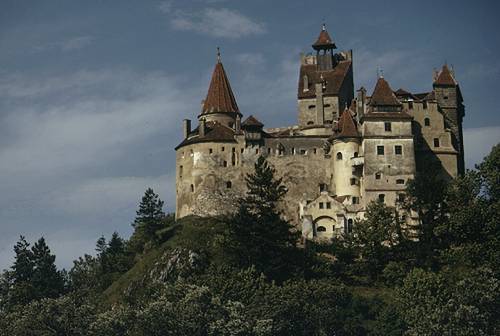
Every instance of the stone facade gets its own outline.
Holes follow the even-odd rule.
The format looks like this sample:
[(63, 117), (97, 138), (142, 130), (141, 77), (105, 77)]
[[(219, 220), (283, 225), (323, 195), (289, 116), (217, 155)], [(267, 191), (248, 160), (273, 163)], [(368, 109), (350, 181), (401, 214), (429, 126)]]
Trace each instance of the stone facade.
[[(176, 217), (180, 218), (189, 215), (210, 216), (230, 213), (236, 209), (238, 198), (246, 192), (245, 176), (253, 171), (254, 164), (259, 156), (265, 156), (289, 189), (281, 205), (284, 216), (299, 227), (306, 238), (327, 238), (352, 230), (355, 220), (363, 217), (367, 205), (373, 201), (380, 201), (397, 208), (404, 197), (407, 182), (432, 159), (441, 163), (443, 178), (453, 178), (464, 171), (463, 156), (462, 121), (464, 110), (461, 93), (452, 73), (446, 65), (435, 77), (432, 91), (416, 95), (401, 89), (393, 91), (385, 79), (380, 77), (370, 97), (362, 87), (354, 99), (352, 51), (333, 53), (336, 47), (324, 26), (318, 39), (313, 45), (316, 55), (301, 55), (300, 73), (298, 83), (298, 125), (268, 129), (252, 115), (243, 120), (219, 56), (199, 120), (198, 128), (191, 129), (191, 121), (184, 121), (184, 139), (176, 148)], [(411, 223), (415, 218), (409, 213), (406, 220)]]

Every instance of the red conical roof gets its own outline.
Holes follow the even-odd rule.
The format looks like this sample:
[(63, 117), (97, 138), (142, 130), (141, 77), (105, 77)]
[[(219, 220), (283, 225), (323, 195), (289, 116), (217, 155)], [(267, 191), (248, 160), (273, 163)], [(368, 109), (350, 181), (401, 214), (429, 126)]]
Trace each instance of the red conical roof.
[(250, 126), (263, 127), (264, 125), (252, 115), (251, 115), (240, 125), (245, 126)]
[(312, 46), (315, 50), (326, 48), (336, 48), (335, 43), (334, 43), (326, 29), (326, 27), (323, 23), (322, 29), (316, 41)]
[(457, 84), (447, 65), (445, 64), (440, 72), (434, 83), (435, 85), (456, 86)]
[(239, 110), (227, 76), (223, 66), (219, 59), (215, 66), (207, 95), (202, 108), (202, 114), (207, 114), (221, 112), (239, 113)]
[(340, 132), (334, 137), (336, 138), (340, 138), (359, 137), (359, 134), (357, 129), (356, 124), (352, 117), (351, 112), (350, 110), (346, 109), (345, 109), (341, 116), (339, 120), (339, 124)]
[(400, 106), (401, 104), (387, 82), (383, 77), (379, 77), (376, 84), (374, 91), (371, 97), (370, 104), (372, 106)]

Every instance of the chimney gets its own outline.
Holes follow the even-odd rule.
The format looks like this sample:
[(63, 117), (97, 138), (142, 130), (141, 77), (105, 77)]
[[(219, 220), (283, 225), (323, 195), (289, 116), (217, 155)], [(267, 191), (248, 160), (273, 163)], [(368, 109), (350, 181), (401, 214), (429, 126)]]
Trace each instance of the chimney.
[(187, 119), (184, 119), (183, 122), (183, 131), (184, 139), (186, 139), (189, 135), (191, 131), (191, 120)]
[(205, 135), (205, 119), (203, 118), (200, 119), (199, 130), (199, 137), (204, 137)]
[(235, 122), (235, 131), (238, 135), (240, 133), (241, 129), (241, 119), (240, 115), (237, 115)]

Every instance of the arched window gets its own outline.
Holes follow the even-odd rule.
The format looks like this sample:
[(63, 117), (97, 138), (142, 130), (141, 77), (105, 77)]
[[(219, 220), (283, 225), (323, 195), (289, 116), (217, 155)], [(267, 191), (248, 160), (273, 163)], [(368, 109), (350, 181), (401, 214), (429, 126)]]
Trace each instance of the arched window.
[(424, 120), (424, 125), (426, 126), (430, 126), (430, 119), (426, 117)]
[(383, 203), (385, 200), (385, 194), (379, 194), (378, 197), (379, 202)]
[(232, 182), (231, 181), (227, 181), (226, 184), (226, 188), (230, 189), (231, 187), (232, 189)]
[(326, 232), (326, 227), (322, 226), (318, 226), (317, 228), (317, 232)]
[(354, 152), (353, 157), (358, 157), (358, 152)]
[(357, 183), (357, 179), (355, 178), (351, 178), (350, 181), (350, 185), (356, 185)]
[(342, 153), (340, 152), (339, 151), (336, 155), (336, 159), (338, 160), (342, 160)]

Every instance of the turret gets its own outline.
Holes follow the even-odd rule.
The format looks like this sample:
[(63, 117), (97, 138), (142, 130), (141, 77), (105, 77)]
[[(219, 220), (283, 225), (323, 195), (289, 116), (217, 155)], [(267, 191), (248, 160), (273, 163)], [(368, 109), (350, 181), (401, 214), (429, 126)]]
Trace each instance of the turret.
[(450, 129), (452, 133), (452, 145), (459, 153), (458, 166), (458, 170), (461, 175), (465, 171), (462, 126), (462, 121), (465, 114), (464, 111), (463, 100), (459, 86), (448, 66), (445, 64), (437, 75), (433, 84), (434, 93), (439, 107), (445, 118), (446, 127)]
[(217, 62), (214, 69), (206, 98), (203, 103), (202, 111), (198, 118), (200, 121), (203, 117), (208, 122), (214, 121), (226, 126), (233, 128), (238, 116), (241, 118), (241, 114), (238, 107), (226, 73), (222, 64), (219, 50), (218, 49), (217, 58)]
[(335, 190), (337, 196), (343, 196), (360, 197), (360, 184), (359, 175), (355, 174), (352, 158), (358, 157), (360, 148), (360, 137), (357, 126), (349, 109), (345, 109), (341, 116), (338, 126), (339, 130), (333, 137), (332, 155), (334, 176)]
[(317, 66), (318, 70), (330, 70), (336, 65), (333, 52), (333, 49), (336, 49), (336, 46), (326, 29), (326, 24), (322, 24), (322, 29), (316, 41), (312, 46), (317, 52)]

